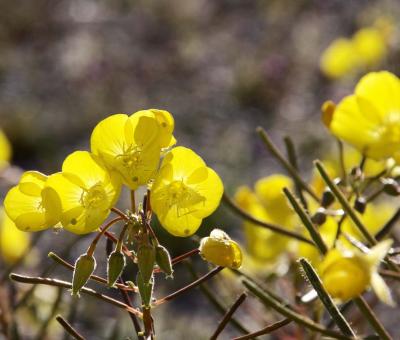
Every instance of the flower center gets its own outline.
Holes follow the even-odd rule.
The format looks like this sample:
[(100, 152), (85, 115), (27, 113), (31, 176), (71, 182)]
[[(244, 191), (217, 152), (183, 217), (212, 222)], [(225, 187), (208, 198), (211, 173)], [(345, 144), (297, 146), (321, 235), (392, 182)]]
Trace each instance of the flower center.
[(167, 186), (166, 190), (167, 204), (169, 209), (176, 205), (178, 216), (181, 216), (195, 211), (192, 206), (205, 201), (205, 198), (199, 194), (191, 188), (184, 184), (183, 181), (173, 181)]
[(93, 186), (88, 190), (83, 192), (81, 200), (82, 203), (85, 208), (100, 209), (106, 209), (108, 202), (107, 196), (105, 191), (101, 184), (96, 184)]

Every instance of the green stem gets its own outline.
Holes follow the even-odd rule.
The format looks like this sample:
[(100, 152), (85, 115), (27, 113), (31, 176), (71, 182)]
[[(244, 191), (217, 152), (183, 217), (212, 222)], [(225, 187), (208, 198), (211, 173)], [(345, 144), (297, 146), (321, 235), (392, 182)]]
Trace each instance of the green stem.
[(318, 248), (323, 255), (329, 250), (325, 243), (320, 234), (314, 225), (309, 216), (305, 210), (290, 191), (286, 188), (284, 188), (283, 191), (293, 208), (300, 218), (307, 229), (311, 237)]
[(301, 265), (308, 280), (315, 290), (326, 309), (343, 334), (354, 337), (356, 336), (354, 332), (347, 321), (341, 313), (324, 287), (318, 275), (310, 263), (305, 259), (303, 258), (299, 261)]
[(295, 180), (297, 184), (301, 187), (313, 197), (315, 201), (320, 202), (320, 200), (318, 196), (308, 184), (303, 180), (298, 172), (285, 158), (281, 153), (277, 147), (275, 146), (265, 130), (261, 127), (257, 127), (256, 131), (259, 135), (267, 148), (271, 153), (281, 164)]
[(260, 299), (262, 303), (268, 307), (272, 308), (281, 314), (302, 326), (306, 328), (311, 330), (336, 339), (354, 339), (354, 338), (346, 336), (331, 330), (326, 329), (323, 325), (315, 322), (309, 318), (296, 312), (291, 308), (289, 308), (278, 301), (271, 296), (266, 290), (261, 290), (257, 285), (246, 279), (241, 280), (245, 286), (256, 296)]
[(375, 330), (382, 340), (391, 340), (392, 338), (388, 332), (386, 331), (384, 327), (366, 302), (362, 296), (355, 298), (354, 301), (360, 310), (369, 322), (370, 324)]
[(268, 229), (285, 236), (293, 238), (299, 241), (314, 245), (312, 241), (302, 235), (295, 232), (291, 231), (287, 228), (283, 227), (277, 225), (262, 221), (256, 218), (249, 214), (234, 203), (232, 199), (224, 192), (223, 197), (224, 202), (231, 208), (233, 212), (234, 212), (243, 218), (257, 225)]

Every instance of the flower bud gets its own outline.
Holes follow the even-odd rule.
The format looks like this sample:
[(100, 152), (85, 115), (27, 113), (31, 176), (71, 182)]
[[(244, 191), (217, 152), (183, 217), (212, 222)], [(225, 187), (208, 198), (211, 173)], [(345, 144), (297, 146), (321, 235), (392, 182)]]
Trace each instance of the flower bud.
[(114, 285), (120, 276), (124, 268), (126, 263), (124, 254), (122, 252), (115, 250), (110, 255), (108, 259), (107, 267), (107, 271), (108, 285), (110, 287), (114, 286)]
[(145, 283), (140, 272), (137, 275), (137, 285), (141, 297), (142, 303), (145, 306), (150, 306), (153, 291), (154, 283), (154, 279), (153, 275), (152, 275), (147, 283)]
[(96, 260), (92, 255), (84, 254), (79, 257), (75, 263), (75, 268), (73, 273), (72, 288), (72, 295), (78, 295), (79, 297), (79, 292), (89, 279), (96, 267)]
[(389, 195), (392, 196), (399, 196), (400, 194), (400, 189), (398, 184), (394, 179), (390, 178), (385, 178), (387, 179), (382, 179), (383, 187), (384, 192)]
[(365, 199), (366, 198), (360, 197), (356, 199), (354, 203), (354, 209), (361, 213), (362, 214), (364, 213), (366, 208), (367, 203)]
[(241, 267), (242, 261), (242, 254), (241, 250), (239, 246), (235, 241), (231, 240), (227, 234), (221, 230), (215, 228), (211, 233), (209, 237), (206, 237), (201, 240), (199, 249), (200, 251), (200, 255), (207, 261), (215, 265), (227, 267), (236, 269)]
[(170, 255), (168, 251), (164, 246), (158, 245), (156, 248), (156, 262), (157, 264), (160, 268), (167, 276), (168, 277), (172, 277), (173, 271)]
[(312, 222), (318, 225), (321, 225), (325, 223), (327, 217), (324, 208), (319, 208), (315, 214), (311, 217)]
[(146, 244), (143, 244), (139, 246), (137, 253), (137, 259), (138, 263), (139, 271), (140, 272), (144, 282), (148, 283), (152, 275), (155, 261), (155, 256), (156, 256), (154, 247), (150, 245)]
[(335, 198), (331, 190), (327, 189), (323, 192), (322, 198), (322, 202), (321, 203), (322, 207), (327, 208), (335, 201)]

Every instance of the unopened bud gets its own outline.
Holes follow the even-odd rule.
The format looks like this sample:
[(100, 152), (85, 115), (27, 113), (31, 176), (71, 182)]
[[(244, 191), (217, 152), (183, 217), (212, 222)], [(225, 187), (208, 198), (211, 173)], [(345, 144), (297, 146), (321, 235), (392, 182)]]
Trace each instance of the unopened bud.
[(170, 254), (166, 248), (160, 245), (159, 244), (156, 248), (156, 262), (157, 264), (160, 268), (167, 276), (168, 277), (172, 277), (173, 271)]
[(322, 201), (321, 203), (322, 207), (327, 208), (335, 201), (335, 197), (331, 191), (330, 189), (326, 189), (323, 193), (322, 197)]
[(154, 283), (154, 279), (152, 275), (147, 283), (145, 283), (140, 272), (137, 275), (137, 285), (141, 297), (142, 303), (145, 306), (150, 306), (151, 301), (152, 297)]
[(96, 267), (96, 260), (92, 255), (84, 254), (79, 257), (75, 263), (75, 268), (73, 273), (72, 288), (72, 295), (78, 295), (79, 297), (79, 292), (89, 279)]
[(123, 271), (126, 262), (124, 254), (122, 252), (115, 250), (110, 255), (108, 259), (107, 267), (107, 271), (108, 285), (110, 287), (114, 286), (114, 285), (120, 276)]
[(227, 267), (237, 269), (241, 267), (242, 261), (242, 252), (238, 244), (234, 241), (230, 239), (228, 235), (224, 232), (218, 229), (212, 231), (209, 237), (206, 237), (201, 240), (199, 249), (200, 251), (200, 255), (207, 261), (215, 265)]
[(312, 222), (318, 225), (321, 225), (325, 223), (327, 217), (324, 208), (319, 208), (315, 214), (311, 217)]
[(155, 261), (155, 251), (154, 247), (150, 245), (144, 244), (145, 245), (140, 245), (137, 252), (137, 259), (138, 263), (139, 271), (140, 272), (144, 282), (148, 283), (152, 275)]
[(392, 196), (399, 196), (400, 194), (400, 189), (398, 184), (394, 179), (390, 178), (384, 178), (386, 179), (382, 179), (383, 187), (384, 192), (389, 195)]
[(365, 211), (367, 202), (366, 202), (365, 198), (361, 197), (360, 197), (356, 199), (354, 205), (354, 209), (361, 213), (362, 215)]

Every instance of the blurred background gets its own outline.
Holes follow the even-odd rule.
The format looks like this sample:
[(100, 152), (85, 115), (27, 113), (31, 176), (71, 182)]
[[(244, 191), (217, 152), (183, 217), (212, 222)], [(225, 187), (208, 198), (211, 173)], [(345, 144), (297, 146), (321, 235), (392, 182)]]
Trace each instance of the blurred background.
[[(288, 134), (294, 139), (301, 158), (301, 168), (306, 175), (311, 168), (311, 160), (325, 155), (331, 148), (332, 140), (320, 122), (320, 107), (327, 98), (337, 101), (351, 92), (360, 76), (368, 70), (386, 69), (398, 74), (400, 61), (398, 29), (395, 24), (400, 19), (400, 2), (396, 0), (365, 1), (321, 0), (272, 0), (268, 1), (228, 0), (213, 1), (207, 0), (120, 0), (116, 1), (68, 0), (0, 1), (0, 126), (13, 146), (12, 164), (23, 169), (35, 169), (48, 174), (59, 171), (64, 157), (76, 149), (88, 149), (91, 131), (98, 121), (114, 113), (131, 113), (148, 107), (169, 110), (175, 117), (177, 143), (193, 148), (219, 173), (230, 193), (240, 184), (251, 185), (258, 178), (273, 172), (279, 168), (263, 148), (255, 133), (255, 128), (261, 124), (281, 147), (281, 138)], [(320, 70), (321, 55), (337, 37), (351, 37), (359, 28), (374, 26), (380, 17), (392, 24), (385, 52), (378, 61), (341, 76), (332, 77)], [(190, 338), (207, 339), (220, 317), (198, 293), (194, 292), (155, 313), (160, 339), (187, 339), (188, 335), (181, 332), (190, 319)], [(73, 301), (64, 291), (59, 306), (90, 339), (122, 339), (133, 333), (129, 318), (90, 298)], [(52, 270), (46, 256), (49, 250), (60, 249), (71, 262), (88, 246), (89, 237), (76, 240), (72, 235), (47, 233), (42, 236), (21, 272), (39, 275), (46, 270)], [(18, 316), (25, 322), (19, 326), (22, 339), (36, 338), (57, 297), (57, 289), (38, 288), (32, 294), (30, 309)], [(205, 234), (211, 226), (220, 225), (240, 237), (236, 230), (241, 222), (221, 208), (200, 234)], [(167, 283), (166, 291), (182, 286), (180, 280), (188, 282), (190, 276), (185, 267), (178, 269), (177, 280)], [(176, 240), (164, 235), (165, 241), (177, 255), (193, 246), (190, 240), (176, 246)], [(62, 339), (60, 327), (52, 325), (51, 331), (45, 331), (43, 339)], [(57, 277), (70, 279), (70, 273), (60, 269)], [(247, 319), (249, 327), (253, 327), (251, 314)], [(9, 187), (7, 183), (3, 185), (3, 197)]]

